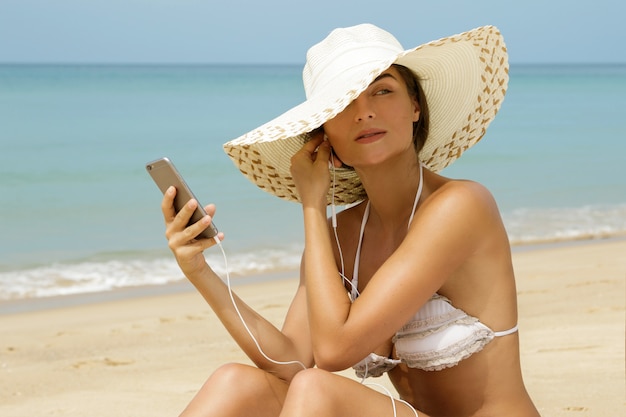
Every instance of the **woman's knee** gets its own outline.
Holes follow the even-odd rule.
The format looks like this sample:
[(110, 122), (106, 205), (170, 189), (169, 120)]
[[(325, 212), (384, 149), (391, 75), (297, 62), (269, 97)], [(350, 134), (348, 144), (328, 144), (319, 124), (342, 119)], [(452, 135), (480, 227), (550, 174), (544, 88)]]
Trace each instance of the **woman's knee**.
[(288, 383), (265, 371), (254, 366), (236, 363), (230, 363), (221, 366), (214, 372), (207, 382), (214, 387), (219, 385), (222, 395), (229, 397), (234, 396), (240, 400), (244, 400), (249, 404), (262, 403), (266, 404), (272, 402), (281, 405), (288, 390)]
[(230, 363), (221, 366), (215, 370), (202, 387), (182, 415), (186, 416), (207, 415), (219, 415), (230, 416), (249, 415), (251, 410), (256, 410), (257, 415), (278, 415), (287, 391), (287, 385), (273, 376), (264, 371), (252, 366), (242, 364)]
[(335, 396), (336, 392), (333, 388), (332, 379), (334, 375), (326, 371), (315, 368), (311, 368), (297, 373), (294, 377), (290, 385), (288, 393), (288, 398), (303, 404), (308, 402), (317, 407), (332, 400)]
[(220, 385), (221, 386), (230, 386), (244, 382), (255, 373), (255, 369), (248, 365), (237, 363), (227, 363), (219, 367), (212, 373), (207, 382), (212, 382)]
[(222, 393), (222, 395), (227, 394), (233, 395), (239, 398), (244, 398), (251, 400), (258, 396), (266, 396), (271, 389), (272, 383), (277, 383), (269, 379), (275, 379), (264, 371), (258, 368), (248, 365), (236, 363), (229, 363), (221, 366), (214, 371), (207, 381), (208, 388), (212, 390), (219, 387), (218, 391)]

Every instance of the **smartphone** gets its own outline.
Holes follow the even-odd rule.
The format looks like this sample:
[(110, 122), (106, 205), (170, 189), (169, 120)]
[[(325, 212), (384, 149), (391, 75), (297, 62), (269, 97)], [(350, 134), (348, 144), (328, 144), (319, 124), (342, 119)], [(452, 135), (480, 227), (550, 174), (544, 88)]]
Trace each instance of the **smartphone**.
[[(170, 186), (174, 186), (177, 191), (174, 200), (174, 207), (177, 214), (191, 198), (199, 201), (194, 195), (174, 165), (169, 159), (164, 157), (146, 164), (146, 169), (163, 194)], [(189, 226), (197, 222), (208, 214), (198, 201), (198, 206), (192, 215), (188, 224)], [(213, 221), (207, 228), (197, 236), (198, 239), (203, 238), (212, 238), (217, 235), (218, 231)]]

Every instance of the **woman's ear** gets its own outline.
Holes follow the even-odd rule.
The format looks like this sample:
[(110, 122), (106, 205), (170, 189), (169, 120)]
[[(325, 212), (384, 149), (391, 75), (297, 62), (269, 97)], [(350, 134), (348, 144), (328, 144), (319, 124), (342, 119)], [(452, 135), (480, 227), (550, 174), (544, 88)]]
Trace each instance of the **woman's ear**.
[(416, 98), (413, 98), (414, 113), (413, 122), (415, 122), (419, 121), (419, 118), (421, 113), (421, 109), (419, 104)]

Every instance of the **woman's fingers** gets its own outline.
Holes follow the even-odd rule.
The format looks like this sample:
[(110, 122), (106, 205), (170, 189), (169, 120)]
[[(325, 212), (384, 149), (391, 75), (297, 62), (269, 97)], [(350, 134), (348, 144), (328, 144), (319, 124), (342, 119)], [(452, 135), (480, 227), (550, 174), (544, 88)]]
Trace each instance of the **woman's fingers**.
[(323, 136), (321, 135), (315, 137), (308, 142), (304, 144), (300, 150), (292, 156), (292, 165), (297, 164), (304, 164), (304, 166), (312, 166), (316, 161), (320, 161), (326, 165), (330, 155), (330, 145), (328, 141), (324, 140)]
[(323, 141), (324, 143), (324, 135), (320, 133), (315, 135), (314, 135), (309, 141), (305, 143), (302, 149), (310, 153), (311, 154), (315, 153), (314, 152)]
[(302, 203), (325, 204), (327, 194), (330, 183), (330, 175), (328, 163), (330, 154), (330, 146), (329, 142), (324, 140), (323, 136), (320, 135), (315, 137), (308, 142), (292, 157), (290, 170)]
[(176, 193), (176, 189), (174, 186), (170, 186), (164, 194), (161, 205), (162, 213), (163, 213), (166, 224), (170, 223), (175, 218), (176, 214), (174, 207), (174, 200)]
[(185, 244), (193, 240), (212, 223), (212, 217), (217, 209), (212, 204), (207, 206), (207, 215), (194, 224), (189, 225), (189, 222), (198, 205), (197, 201), (193, 199), (188, 201), (177, 214), (174, 207), (174, 200), (176, 193), (175, 187), (170, 187), (165, 193), (162, 202), (162, 209), (166, 226), (166, 237), (170, 243), (170, 247), (176, 247), (180, 245)]
[(318, 147), (317, 150), (317, 154), (315, 160), (317, 163), (324, 164), (325, 167), (328, 168), (328, 162), (330, 157), (331, 147), (329, 142), (327, 141), (322, 141)]
[[(198, 206), (197, 200), (191, 200), (186, 203), (181, 210), (177, 214), (174, 205), (174, 199), (176, 195), (176, 189), (171, 187), (165, 192), (161, 205), (166, 226), (165, 235), (168, 242), (168, 246), (173, 253), (183, 273), (188, 277), (194, 276), (208, 267), (203, 252), (207, 249), (217, 244), (215, 239), (197, 239), (198, 235), (208, 227), (211, 223), (216, 210), (214, 205), (208, 205), (205, 210), (208, 214), (193, 224), (188, 225), (193, 213)], [(219, 232), (217, 237), (220, 241), (224, 239), (223, 233)]]
[(212, 219), (215, 215), (216, 211), (216, 207), (214, 204), (210, 204), (204, 207), (206, 213), (212, 217)]

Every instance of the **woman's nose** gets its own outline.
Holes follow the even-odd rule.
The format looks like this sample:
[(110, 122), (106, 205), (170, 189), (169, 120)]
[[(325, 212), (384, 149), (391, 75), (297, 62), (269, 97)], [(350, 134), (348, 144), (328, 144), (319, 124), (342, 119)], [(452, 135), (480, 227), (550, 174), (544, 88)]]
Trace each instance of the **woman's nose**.
[(366, 97), (361, 96), (356, 99), (352, 102), (354, 110), (355, 121), (359, 122), (368, 119), (372, 119), (376, 116), (374, 110), (369, 101)]

